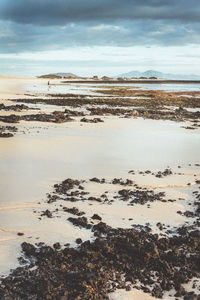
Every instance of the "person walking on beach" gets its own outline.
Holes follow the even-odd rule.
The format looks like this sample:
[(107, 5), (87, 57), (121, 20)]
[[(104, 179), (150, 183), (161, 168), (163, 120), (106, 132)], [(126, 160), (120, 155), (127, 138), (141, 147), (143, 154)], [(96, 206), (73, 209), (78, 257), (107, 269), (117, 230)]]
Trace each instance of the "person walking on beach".
[(49, 80), (47, 84), (48, 86), (48, 92), (50, 90), (51, 86), (50, 87), (50, 82)]

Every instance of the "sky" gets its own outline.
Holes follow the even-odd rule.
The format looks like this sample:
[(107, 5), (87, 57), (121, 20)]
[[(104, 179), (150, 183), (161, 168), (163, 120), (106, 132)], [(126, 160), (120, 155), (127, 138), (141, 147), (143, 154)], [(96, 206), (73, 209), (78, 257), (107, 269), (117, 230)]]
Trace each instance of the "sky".
[(116, 76), (123, 73), (135, 70), (144, 71), (151, 69), (166, 73), (181, 74), (195, 74), (200, 75), (200, 0), (83, 0), (0, 0), (0, 74), (15, 75), (28, 75), (28, 76), (59, 72), (70, 72), (83, 76), (102, 75)]

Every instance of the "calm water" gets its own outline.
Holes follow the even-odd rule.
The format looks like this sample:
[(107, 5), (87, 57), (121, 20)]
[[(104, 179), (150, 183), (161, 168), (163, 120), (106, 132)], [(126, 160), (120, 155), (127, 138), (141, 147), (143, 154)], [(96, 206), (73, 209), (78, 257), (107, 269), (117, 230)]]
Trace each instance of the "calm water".
[[(111, 84), (111, 86), (126, 86), (130, 87), (137, 88), (144, 90), (156, 90), (175, 91), (200, 91), (200, 84), (142, 84), (139, 83), (135, 84)], [(105, 84), (94, 84), (97, 86), (105, 86)], [(92, 87), (92, 83), (91, 85), (87, 85)]]
[[(70, 83), (71, 84), (57, 85), (53, 85), (49, 88), (47, 84), (43, 84), (35, 86), (32, 85), (26, 86), (26, 89), (31, 92), (46, 93), (64, 93), (62, 94), (68, 93), (77, 94), (88, 95), (92, 95), (101, 96), (99, 87), (103, 87), (107, 84), (81, 84), (81, 85)], [(111, 86), (115, 87), (116, 86), (133, 87), (133, 89), (152, 90), (159, 90), (179, 92), (183, 91), (184, 92), (188, 92), (195, 91), (200, 92), (200, 84), (113, 84), (108, 86), (112, 87)], [(95, 91), (99, 89), (99, 92), (95, 92)]]

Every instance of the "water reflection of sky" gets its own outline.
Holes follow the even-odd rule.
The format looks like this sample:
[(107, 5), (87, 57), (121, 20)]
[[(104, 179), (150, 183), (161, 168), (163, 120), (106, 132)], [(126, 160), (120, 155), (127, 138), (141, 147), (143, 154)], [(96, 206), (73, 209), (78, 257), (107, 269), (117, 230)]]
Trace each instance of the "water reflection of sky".
[[(122, 86), (133, 87), (134, 89), (137, 88), (145, 90), (156, 90), (175, 91), (200, 91), (200, 84), (144, 84), (136, 83), (134, 84), (113, 84), (110, 86), (118, 86), (118, 87)], [(97, 86), (105, 86), (105, 84), (94, 84)], [(87, 85), (92, 87), (92, 84), (87, 84)]]
[[(58, 93), (67, 93), (76, 94), (101, 96), (100, 91), (99, 89), (99, 93), (95, 92), (100, 87), (102, 87), (106, 85), (104, 84), (81, 84), (72, 83), (68, 84), (62, 84), (54, 85), (54, 84), (49, 87), (45, 84), (30, 85), (25, 87), (28, 91), (32, 92), (45, 93), (53, 93), (51, 94)], [(200, 84), (140, 84), (136, 83), (138, 84), (113, 84), (108, 86), (111, 87), (124, 87), (132, 87), (133, 89), (152, 90), (159, 90), (170, 91), (179, 92), (183, 91), (184, 92), (188, 92), (195, 91), (200, 92)]]

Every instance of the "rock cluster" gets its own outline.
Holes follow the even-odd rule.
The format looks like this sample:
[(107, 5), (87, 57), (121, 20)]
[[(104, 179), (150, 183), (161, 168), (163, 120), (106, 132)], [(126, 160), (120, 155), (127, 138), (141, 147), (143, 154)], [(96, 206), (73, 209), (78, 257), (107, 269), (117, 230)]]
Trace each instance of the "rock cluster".
[(83, 118), (82, 117), (81, 122), (90, 123), (94, 123), (105, 122), (100, 118), (95, 118), (91, 119)]
[(0, 110), (3, 110), (7, 111), (11, 110), (19, 112), (17, 111), (19, 111), (31, 109), (29, 107), (23, 104), (11, 105), (5, 105), (2, 103), (0, 103)]
[(50, 114), (42, 113), (38, 114), (22, 115), (21, 116), (12, 114), (12, 115), (5, 116), (1, 116), (0, 119), (0, 121), (8, 123), (17, 123), (21, 120), (30, 121), (49, 122), (56, 123), (63, 123), (68, 122), (73, 120), (70, 116), (62, 112), (57, 112), (57, 111)]
[(199, 237), (195, 231), (187, 231), (183, 234), (169, 238), (162, 238), (145, 231), (139, 231), (135, 229), (114, 229), (101, 222), (93, 226), (93, 230), (97, 238), (92, 242), (89, 240), (83, 243), (81, 239), (77, 239), (78, 248), (61, 248), (60, 244), (56, 243), (53, 247), (45, 246), (37, 247), (26, 242), (22, 243), (22, 249), (26, 259), (30, 261), (28, 266), (20, 267), (14, 270), (12, 274), (1, 281), (0, 288), (0, 300), (13, 299), (18, 299), (23, 300), (36, 299), (40, 300), (49, 299), (56, 300), (71, 299), (94, 299), (98, 300), (105, 299), (109, 300), (108, 294), (118, 288), (124, 288), (130, 291), (130, 286), (135, 286), (139, 280), (142, 290), (151, 294), (157, 298), (162, 298), (163, 292), (175, 289), (176, 292), (175, 297), (184, 297), (185, 300), (190, 299), (200, 299), (192, 291), (188, 291), (183, 288), (183, 284), (188, 282), (194, 277), (199, 277), (199, 252), (200, 242)]
[[(127, 88), (112, 89), (100, 90), (101, 94), (106, 94), (107, 98), (96, 98), (93, 96), (89, 96), (68, 94), (52, 95), (55, 98), (45, 99), (21, 99), (15, 100), (16, 102), (29, 103), (42, 103), (44, 104), (61, 106), (82, 107), (86, 108), (87, 113), (83, 112), (73, 111), (66, 109), (64, 113), (70, 116), (84, 116), (89, 114), (94, 116), (113, 115), (128, 118), (143, 117), (141, 118), (159, 120), (169, 120), (182, 122), (185, 121), (193, 122), (191, 126), (182, 126), (187, 129), (195, 129), (199, 128), (200, 111), (190, 111), (185, 108), (189, 107), (196, 108), (200, 107), (198, 98), (192, 97), (187, 97), (181, 98), (179, 93), (171, 93), (160, 91), (145, 91), (131, 90)], [(93, 122), (89, 119), (83, 118), (82, 122)], [(98, 122), (97, 119), (101, 122), (99, 118), (95, 118), (94, 123)], [(188, 93), (193, 95), (193, 91)], [(109, 96), (113, 94), (113, 98)], [(123, 98), (129, 96), (131, 98)], [(99, 107), (93, 107), (93, 105), (98, 106)], [(63, 120), (64, 116), (60, 118)]]
[(14, 126), (0, 126), (0, 137), (5, 138), (13, 137), (14, 135), (14, 133), (16, 133), (18, 129)]

